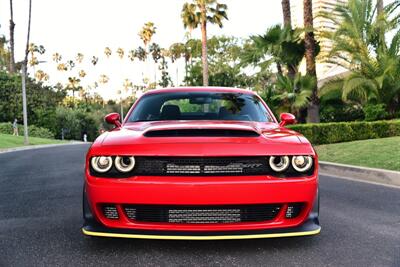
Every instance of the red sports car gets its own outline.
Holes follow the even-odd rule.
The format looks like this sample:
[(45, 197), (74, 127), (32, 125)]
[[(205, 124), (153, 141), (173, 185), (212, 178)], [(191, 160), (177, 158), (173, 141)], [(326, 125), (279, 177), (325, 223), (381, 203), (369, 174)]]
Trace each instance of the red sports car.
[(89, 150), (86, 159), (85, 179), (83, 199), (84, 234), (92, 236), (167, 239), (190, 239), (195, 240), (261, 238), (312, 235), (320, 233), (319, 219), (318, 170), (317, 154), (306, 138), (284, 126), (295, 122), (294, 115), (282, 113), (280, 124), (262, 99), (252, 91), (229, 88), (200, 87), (196, 88), (176, 88), (153, 90), (146, 93), (136, 101), (122, 123), (117, 113), (106, 115), (106, 121), (115, 125), (114, 129), (99, 136)]

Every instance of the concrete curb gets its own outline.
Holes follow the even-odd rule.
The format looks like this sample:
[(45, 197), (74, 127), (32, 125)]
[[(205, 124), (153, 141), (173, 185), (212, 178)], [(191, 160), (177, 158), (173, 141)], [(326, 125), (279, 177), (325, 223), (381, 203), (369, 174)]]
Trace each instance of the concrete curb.
[(49, 148), (53, 147), (71, 145), (87, 144), (89, 143), (80, 142), (76, 141), (72, 141), (72, 142), (56, 144), (38, 145), (34, 145), (18, 147), (12, 148), (0, 149), (0, 154), (12, 152), (22, 151), (27, 150), (38, 149), (45, 148)]
[(319, 173), (323, 175), (333, 176), (337, 176), (350, 179), (363, 181), (395, 186), (400, 186), (400, 172), (388, 170), (373, 168), (362, 167), (350, 165), (335, 163), (320, 161), (319, 164)]

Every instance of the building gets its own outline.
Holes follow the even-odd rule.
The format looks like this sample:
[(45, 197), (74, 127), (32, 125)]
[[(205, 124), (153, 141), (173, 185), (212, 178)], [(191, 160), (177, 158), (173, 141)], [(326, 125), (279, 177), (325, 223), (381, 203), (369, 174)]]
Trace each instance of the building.
[[(319, 15), (323, 13), (335, 14), (335, 7), (339, 4), (346, 4), (347, 0), (312, 0), (314, 20), (313, 22), (315, 35), (320, 47), (320, 52), (317, 58), (317, 76), (319, 80), (326, 79), (333, 73), (337, 74), (345, 71), (345, 69), (329, 62), (328, 61), (328, 56), (333, 46), (332, 41), (321, 36), (321, 32), (334, 32), (338, 27), (331, 20)], [(302, 28), (304, 27), (303, 18), (303, 0), (291, 0), (291, 8), (292, 26)], [(300, 72), (305, 72), (305, 63), (303, 62), (300, 67)]]

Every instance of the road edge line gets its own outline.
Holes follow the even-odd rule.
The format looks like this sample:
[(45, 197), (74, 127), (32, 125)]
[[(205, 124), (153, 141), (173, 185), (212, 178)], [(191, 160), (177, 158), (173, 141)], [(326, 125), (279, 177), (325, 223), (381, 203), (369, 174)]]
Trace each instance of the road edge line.
[(355, 180), (372, 183), (384, 185), (388, 185), (396, 187), (400, 187), (400, 172), (389, 170), (380, 169), (364, 167), (342, 164), (320, 161), (319, 166), (320, 174), (329, 176), (342, 178), (350, 180)]
[(89, 143), (79, 142), (72, 142), (68, 143), (54, 144), (38, 145), (35, 145), (25, 146), (10, 148), (0, 149), (0, 154), (2, 154), (14, 152), (29, 150), (38, 149), (55, 147), (59, 146), (76, 145), (87, 144)]

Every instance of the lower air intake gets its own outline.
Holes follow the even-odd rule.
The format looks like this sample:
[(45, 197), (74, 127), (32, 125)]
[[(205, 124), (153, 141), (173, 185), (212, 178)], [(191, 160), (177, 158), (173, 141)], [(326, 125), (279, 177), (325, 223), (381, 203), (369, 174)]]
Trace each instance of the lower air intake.
[(103, 205), (102, 208), (104, 216), (109, 219), (119, 219), (118, 211), (117, 210), (116, 206), (112, 205)]
[(131, 205), (125, 205), (124, 208), (125, 213), (129, 219), (141, 222), (159, 222), (185, 224), (212, 224), (229, 223), (252, 222), (259, 222), (273, 220), (279, 212), (282, 206), (278, 204), (270, 204), (268, 205), (249, 205), (227, 206), (163, 206), (143, 205), (139, 206)]

